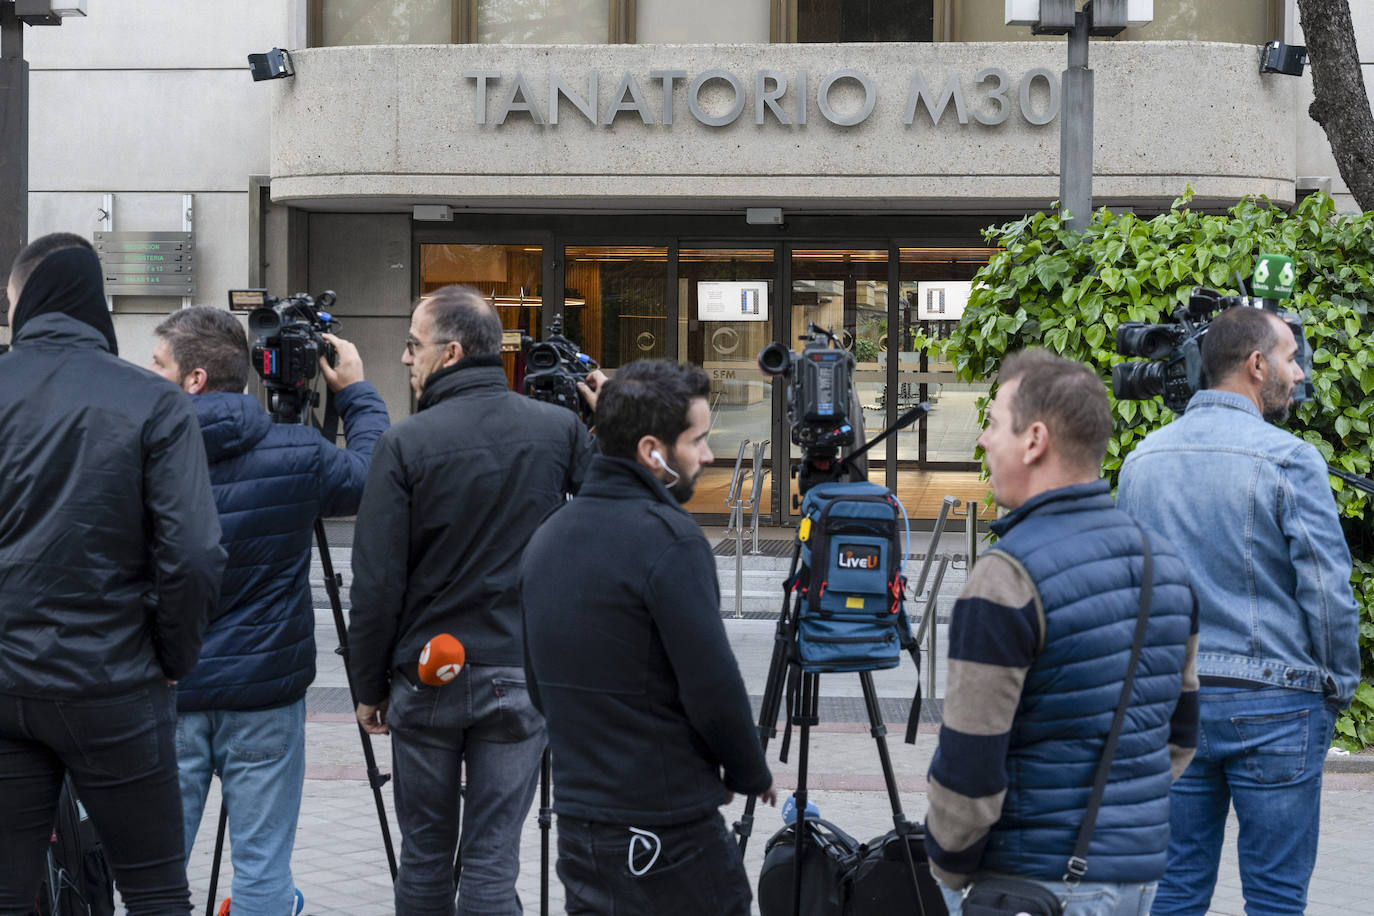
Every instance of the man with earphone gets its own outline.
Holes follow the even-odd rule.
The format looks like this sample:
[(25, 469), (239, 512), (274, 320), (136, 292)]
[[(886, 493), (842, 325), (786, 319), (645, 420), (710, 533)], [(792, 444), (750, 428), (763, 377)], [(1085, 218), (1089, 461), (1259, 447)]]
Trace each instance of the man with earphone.
[(682, 507), (712, 455), (709, 445), (708, 376), (697, 366), (648, 359), (621, 367), (600, 392), (596, 415), (599, 455), (593, 459), (578, 495), (539, 527), (522, 557), (520, 581), (525, 624), (526, 679), (533, 701), (545, 715), (552, 754), (555, 811), (558, 815), (558, 873), (566, 888), (568, 913), (749, 914), (751, 894), (737, 848), (718, 809), (735, 794), (754, 794), (773, 804), (776, 798), (742, 678), (722, 625), (714, 557), (699, 526)]

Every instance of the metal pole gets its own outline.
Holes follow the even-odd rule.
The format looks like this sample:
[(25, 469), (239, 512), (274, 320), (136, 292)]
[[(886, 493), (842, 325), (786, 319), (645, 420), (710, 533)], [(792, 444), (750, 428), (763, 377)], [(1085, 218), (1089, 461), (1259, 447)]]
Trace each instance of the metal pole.
[[(0, 2), (0, 275), (7, 275), (12, 262), (27, 243), (28, 229), (29, 66), (23, 57), (23, 22), (16, 17), (14, 3)], [(7, 322), (9, 303), (4, 289), (0, 287), (0, 322)]]
[(1090, 223), (1092, 208), (1093, 147), (1093, 72), (1088, 65), (1089, 32), (1090, 20), (1088, 12), (1080, 11), (1075, 14), (1075, 26), (1068, 39), (1068, 68), (1062, 73), (1062, 92), (1063, 102), (1061, 124), (1060, 169), (1060, 208), (1071, 214), (1067, 224), (1072, 230), (1081, 231)]
[(976, 561), (978, 536), (977, 529), (979, 510), (979, 503), (975, 500), (967, 500), (966, 505), (966, 535), (967, 557), (967, 571), (970, 575)]

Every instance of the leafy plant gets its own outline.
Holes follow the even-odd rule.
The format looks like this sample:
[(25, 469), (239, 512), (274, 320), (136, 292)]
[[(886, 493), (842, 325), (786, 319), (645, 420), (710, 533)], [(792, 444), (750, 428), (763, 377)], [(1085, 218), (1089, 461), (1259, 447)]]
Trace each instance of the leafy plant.
[[(968, 381), (994, 378), (1006, 353), (1036, 345), (1096, 367), (1106, 380), (1113, 365), (1127, 359), (1114, 353), (1115, 330), (1120, 321), (1165, 322), (1196, 284), (1238, 293), (1238, 276), (1248, 282), (1257, 254), (1283, 253), (1293, 257), (1298, 277), (1291, 306), (1302, 315), (1313, 350), (1315, 399), (1296, 408), (1287, 428), (1317, 447), (1332, 465), (1365, 477), (1370, 473), (1374, 415), (1374, 359), (1367, 342), (1374, 331), (1374, 214), (1338, 214), (1330, 197), (1318, 194), (1304, 199), (1292, 213), (1271, 206), (1267, 200), (1244, 200), (1222, 214), (1192, 210), (1190, 190), (1166, 212), (1149, 219), (1099, 210), (1083, 233), (1072, 232), (1058, 214), (1038, 213), (984, 232), (987, 242), (1002, 248), (976, 276), (974, 289), (961, 322), (947, 340), (917, 341), (951, 360), (959, 377)], [(1372, 512), (1366, 495), (1330, 477), (1354, 560), (1352, 580), (1361, 615), (1360, 636), (1365, 679), (1352, 705), (1337, 722), (1336, 745), (1353, 750), (1374, 744), (1374, 545), (1367, 514)], [(1140, 439), (1173, 417), (1159, 401), (1119, 401), (1110, 399), (1115, 425), (1104, 467), (1114, 486), (1122, 461)]]

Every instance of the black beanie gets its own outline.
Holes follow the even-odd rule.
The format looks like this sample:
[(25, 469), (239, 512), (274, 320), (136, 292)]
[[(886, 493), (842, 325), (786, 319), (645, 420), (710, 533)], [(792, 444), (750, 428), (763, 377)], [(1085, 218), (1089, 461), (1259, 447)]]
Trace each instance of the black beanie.
[(11, 329), (13, 338), (17, 340), (23, 325), (29, 320), (45, 314), (62, 313), (86, 323), (102, 333), (108, 342), (110, 352), (117, 355), (118, 351), (114, 328), (103, 292), (103, 274), (97, 255), (91, 249), (77, 246), (58, 250), (44, 258), (29, 276), (23, 287), (15, 310)]

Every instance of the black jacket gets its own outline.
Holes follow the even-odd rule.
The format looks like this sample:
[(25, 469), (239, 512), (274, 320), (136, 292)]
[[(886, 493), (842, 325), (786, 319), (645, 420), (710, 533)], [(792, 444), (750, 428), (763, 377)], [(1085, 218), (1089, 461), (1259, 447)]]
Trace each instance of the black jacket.
[(535, 534), (521, 562), (528, 688), (548, 722), (558, 814), (594, 821), (645, 826), (685, 823), (715, 812), (728, 791), (757, 795), (772, 783), (743, 682), (720, 619), (716, 565), (699, 526), (656, 478), (632, 461), (600, 456), (594, 459), (577, 498), (554, 514)]
[(29, 317), (17, 334), (12, 352), (0, 357), (0, 692), (31, 696), (114, 695), (166, 678), (183, 678), (196, 662), (206, 621), (215, 604), (224, 557), (200, 431), (189, 398), (174, 385), (111, 354), (105, 333), (69, 314), (50, 312)]
[(451, 633), (463, 644), (470, 664), (519, 667), (523, 661), (517, 582), (519, 556), (538, 524), (573, 491), (592, 442), (574, 412), (509, 391), (499, 357), (475, 357), (435, 373), (427, 382), (417, 414), (394, 425), (381, 437), (374, 451), (355, 530), (349, 631), (350, 667), (358, 702), (375, 705), (388, 696), (390, 673), (402, 664), (413, 672), (423, 645), (436, 634)]
[(384, 403), (371, 384), (360, 380), (337, 393), (335, 400), (346, 433), (347, 449), (340, 449), (310, 426), (274, 423), (254, 396), (238, 393), (208, 393), (192, 397), (202, 431), (227, 554), (219, 614), (208, 629), (197, 668), (177, 686), (178, 711), (266, 709), (285, 705), (303, 698), (316, 672), (315, 620), (309, 576), (315, 518), (356, 513), (374, 444), (389, 423)]

